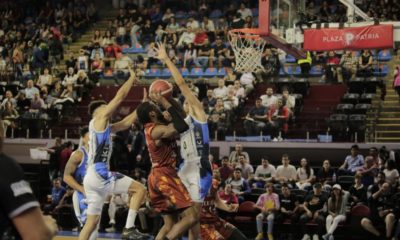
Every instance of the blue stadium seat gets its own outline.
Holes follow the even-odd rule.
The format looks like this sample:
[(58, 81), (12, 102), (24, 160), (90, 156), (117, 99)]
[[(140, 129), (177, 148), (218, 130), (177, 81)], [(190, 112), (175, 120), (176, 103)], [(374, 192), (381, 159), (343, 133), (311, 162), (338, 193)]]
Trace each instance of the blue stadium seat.
[(216, 9), (212, 11), (210, 15), (210, 18), (213, 19), (217, 19), (221, 17), (222, 15), (222, 14), (221, 10), (217, 9)]
[(379, 65), (374, 67), (373, 71), (373, 75), (379, 77), (383, 77), (387, 75), (388, 75), (389, 71), (388, 65), (384, 64), (385, 65)]
[(308, 73), (312, 76), (322, 76), (323, 74), (323, 69), (321, 65), (314, 65), (316, 66), (312, 66), (310, 72)]
[(172, 75), (169, 69), (170, 68), (164, 68), (161, 73), (161, 78), (170, 78)]
[(146, 71), (146, 75), (144, 76), (151, 78), (157, 78), (161, 77), (161, 70), (158, 68), (151, 68), (151, 69)]
[(301, 74), (301, 70), (300, 66), (296, 66), (295, 71), (294, 70), (293, 75), (300, 75)]
[(203, 76), (206, 77), (213, 77), (217, 76), (218, 72), (218, 69), (213, 67), (211, 68), (207, 68), (204, 73)]
[(180, 68), (179, 70), (182, 76), (185, 77), (189, 76), (189, 70), (186, 68)]
[(281, 67), (279, 71), (279, 75), (281, 76), (285, 76), (286, 74), (284, 70), (285, 69)]
[(391, 50), (386, 49), (385, 50), (379, 51), (378, 56), (378, 61), (390, 61), (392, 58), (390, 51)]
[(218, 78), (219, 77), (223, 77), (226, 76), (226, 69), (223, 67), (219, 69), (217, 73)]
[(138, 44), (137, 46), (128, 48), (123, 48), (122, 51), (123, 54), (135, 54), (146, 53), (146, 51), (142, 46)]
[(286, 66), (285, 64), (284, 69), (286, 73), (286, 74), (291, 75), (293, 74), (292, 66)]
[(204, 73), (202, 68), (201, 68), (195, 67), (197, 68), (192, 68), (190, 72), (190, 75), (188, 76), (193, 77), (202, 77)]
[(285, 59), (286, 63), (296, 63), (297, 60), (292, 55), (288, 54), (286, 56), (286, 61)]

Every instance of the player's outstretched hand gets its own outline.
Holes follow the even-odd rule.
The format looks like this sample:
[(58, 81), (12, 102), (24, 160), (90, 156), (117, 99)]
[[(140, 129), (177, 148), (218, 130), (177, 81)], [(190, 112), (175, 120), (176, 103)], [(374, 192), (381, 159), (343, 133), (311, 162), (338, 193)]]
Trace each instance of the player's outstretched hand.
[(162, 96), (161, 92), (156, 93), (154, 92), (152, 93), (150, 93), (149, 96), (152, 101), (158, 104), (162, 104), (165, 100), (166, 101), (165, 97)]
[(162, 61), (166, 61), (168, 59), (168, 55), (166, 51), (166, 49), (164, 44), (160, 42), (158, 42), (156, 43), (157, 47), (154, 47), (154, 50), (156, 53), (155, 57), (160, 60)]

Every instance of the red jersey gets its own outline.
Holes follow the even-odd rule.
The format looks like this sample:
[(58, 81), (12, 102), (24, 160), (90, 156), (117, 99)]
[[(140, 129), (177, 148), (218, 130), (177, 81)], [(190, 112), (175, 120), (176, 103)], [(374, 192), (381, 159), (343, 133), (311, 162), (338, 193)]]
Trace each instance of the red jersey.
[(155, 142), (151, 137), (151, 133), (156, 125), (155, 123), (149, 123), (145, 125), (145, 136), (148, 148), (148, 150), (153, 167), (170, 167), (176, 165), (177, 157), (177, 145), (175, 140), (166, 139), (162, 139), (163, 143), (161, 146), (157, 146)]

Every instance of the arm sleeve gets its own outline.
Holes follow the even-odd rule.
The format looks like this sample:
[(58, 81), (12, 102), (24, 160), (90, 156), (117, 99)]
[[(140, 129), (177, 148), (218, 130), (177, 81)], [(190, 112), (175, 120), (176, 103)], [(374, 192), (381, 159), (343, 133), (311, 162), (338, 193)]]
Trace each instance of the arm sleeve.
[(1, 193), (0, 204), (2, 209), (9, 218), (11, 219), (30, 209), (35, 207), (39, 207), (39, 204), (36, 200), (34, 196), (31, 188), (28, 182), (24, 180), (22, 169), (12, 160), (7, 158), (2, 159), (4, 155), (2, 155), (0, 160), (3, 161), (0, 170), (0, 174), (2, 177), (0, 181), (0, 189)]
[(171, 116), (173, 125), (176, 130), (180, 133), (182, 133), (189, 129), (189, 127), (186, 123), (184, 119), (182, 117), (174, 107), (169, 107), (167, 111), (168, 111)]
[(247, 180), (243, 181), (243, 183), (244, 191), (242, 191), (246, 194), (250, 194), (251, 193), (251, 189)]

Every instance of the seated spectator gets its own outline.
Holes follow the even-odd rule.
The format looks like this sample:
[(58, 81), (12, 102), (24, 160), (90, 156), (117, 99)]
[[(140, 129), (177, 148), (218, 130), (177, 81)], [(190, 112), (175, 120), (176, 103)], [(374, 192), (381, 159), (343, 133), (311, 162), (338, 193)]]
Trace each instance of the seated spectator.
[[(371, 215), (362, 219), (361, 222), (361, 226), (367, 231), (380, 238), (386, 237), (386, 239), (391, 239), (392, 235), (393, 228), (395, 223), (395, 216), (393, 212), (393, 206), (391, 206), (389, 202), (390, 196), (391, 191), (390, 184), (385, 182), (379, 188), (369, 199), (369, 207), (371, 211)], [(381, 226), (384, 225), (386, 231), (385, 236), (381, 236), (381, 233), (376, 228)]]
[(272, 107), (269, 109), (267, 118), (268, 120), (267, 128), (271, 134), (271, 137), (275, 138), (279, 135), (282, 135), (282, 132), (287, 134), (288, 128), (288, 123), (290, 112), (288, 108), (286, 107), (286, 103), (284, 100), (278, 99), (277, 103)]
[(302, 158), (300, 162), (300, 166), (297, 170), (297, 180), (296, 185), (299, 189), (303, 190), (307, 190), (311, 187), (313, 182), (314, 182), (315, 178), (313, 169), (310, 166), (307, 160), (308, 159)]
[(298, 59), (297, 63), (300, 67), (301, 69), (301, 74), (303, 77), (307, 77), (309, 76), (309, 72), (311, 69), (312, 61), (312, 57), (310, 52), (308, 51), (305, 59)]
[[(82, 48), (79, 52), (78, 58), (76, 59), (71, 59), (71, 63), (68, 65), (66, 66), (70, 67), (68, 69), (73, 66), (75, 66), (72, 68), (76, 68), (78, 70), (83, 70), (86, 72), (90, 71), (89, 70), (89, 59), (88, 55), (85, 54), (85, 50), (83, 49)], [(72, 64), (75, 62), (76, 64), (76, 66)]]
[(212, 154), (209, 154), (208, 157), (208, 159), (211, 164), (211, 166), (213, 170), (217, 170), (219, 169), (219, 165)]
[(61, 180), (57, 178), (53, 180), (53, 184), (51, 192), (51, 195), (48, 195), (48, 197), (49, 203), (44, 207), (44, 211), (45, 213), (49, 213), (52, 212), (55, 207), (59, 204), (61, 199), (64, 195), (66, 191), (64, 187), (61, 184)]
[(278, 99), (277, 97), (273, 95), (273, 89), (270, 87), (268, 87), (266, 91), (266, 94), (261, 96), (260, 98), (262, 101), (262, 105), (265, 107), (270, 108), (275, 105)]
[(177, 23), (175, 18), (173, 17), (172, 16), (169, 20), (169, 22), (167, 26), (166, 25), (166, 30), (167, 32), (176, 33), (179, 29), (180, 27), (178, 23)]
[(359, 58), (358, 63), (359, 64), (358, 67), (357, 75), (361, 77), (368, 77), (372, 76), (372, 70), (373, 58), (370, 51), (368, 50), (363, 50), (363, 51)]
[(248, 17), (252, 17), (252, 13), (250, 9), (246, 7), (247, 6), (243, 3), (242, 3), (237, 11), (237, 12), (241, 14), (241, 18), (244, 19), (246, 19)]
[(144, 26), (141, 29), (141, 42), (143, 45), (144, 46), (148, 44), (148, 43), (154, 39), (154, 34), (155, 30), (153, 25), (150, 19), (146, 19), (145, 22)]
[(251, 136), (260, 135), (261, 132), (265, 131), (265, 129), (267, 125), (267, 108), (261, 105), (262, 101), (261, 99), (256, 99), (255, 104), (255, 105), (249, 112), (246, 116), (244, 122), (243, 122), (246, 133), (247, 136)]
[(75, 73), (73, 68), (71, 67), (67, 69), (69, 70), (68, 71), (64, 78), (64, 81), (63, 79), (62, 84), (64, 87), (68, 85), (69, 84), (75, 85), (76, 84), (77, 76)]
[(53, 84), (53, 77), (50, 73), (49, 75), (49, 70), (48, 68), (44, 68), (43, 73), (44, 74), (40, 75), (36, 84), (39, 88), (39, 89), (43, 87), (44, 86), (52, 86)]
[(244, 88), (241, 85), (239, 80), (235, 80), (232, 89), (234, 91), (234, 95), (241, 101), (241, 100), (245, 99), (246, 95), (245, 94)]
[(219, 172), (221, 177), (221, 181), (224, 182), (229, 178), (231, 178), (233, 175), (233, 169), (230, 165), (229, 158), (225, 156), (221, 159), (221, 167), (219, 168)]
[(111, 200), (110, 198), (108, 213), (110, 221), (109, 224), (110, 222), (111, 227), (106, 229), (107, 232), (115, 232), (115, 223), (116, 225), (115, 215), (117, 211), (117, 210), (122, 208), (124, 209), (128, 209), (129, 204), (129, 200), (130, 198), (128, 194), (124, 193), (120, 194), (116, 194), (112, 195)]
[(228, 179), (226, 182), (226, 184), (231, 184), (232, 186), (232, 191), (238, 196), (239, 202), (240, 203), (244, 201), (244, 196), (251, 193), (251, 189), (247, 180), (242, 177), (242, 170), (239, 168), (235, 168), (234, 172), (233, 177)]
[(293, 187), (297, 176), (297, 174), (296, 170), (294, 166), (289, 164), (290, 162), (289, 156), (287, 154), (283, 154), (282, 157), (282, 165), (278, 166), (276, 171), (275, 178), (272, 179), (279, 184), (287, 183), (290, 188), (292, 188)]
[(254, 77), (253, 73), (243, 73), (240, 78), (240, 84), (244, 87), (245, 91), (245, 95), (248, 96), (250, 92), (252, 92), (254, 88), (255, 80), (255, 75)]
[(322, 235), (324, 231), (325, 217), (326, 208), (325, 205), (328, 199), (322, 193), (322, 186), (319, 182), (313, 185), (313, 192), (309, 193), (306, 197), (303, 204), (301, 206), (302, 209), (301, 212), (302, 213), (300, 217), (299, 222), (303, 236), (302, 240), (306, 240), (309, 239), (312, 232), (311, 229), (307, 229), (307, 224), (311, 219), (315, 221), (318, 225), (317, 230), (313, 235), (313, 240), (319, 239)]
[(385, 174), (386, 180), (384, 181), (388, 182), (395, 190), (397, 188), (399, 179), (399, 173), (397, 169), (396, 168), (396, 164), (394, 160), (390, 160), (386, 162), (386, 166), (384, 170), (383, 171)]
[(204, 41), (204, 43), (199, 48), (197, 54), (197, 58), (194, 62), (196, 66), (209, 67), (213, 67), (213, 61), (214, 57), (212, 48), (211, 47), (209, 40), (208, 39)]
[(335, 173), (333, 167), (332, 169), (329, 160), (324, 160), (322, 167), (318, 172), (316, 176), (317, 183), (318, 182), (320, 182), (325, 190), (329, 190), (331, 189), (331, 185), (333, 181), (333, 176)]
[(223, 79), (219, 79), (218, 82), (218, 87), (213, 90), (215, 98), (220, 99), (222, 99), (226, 97), (228, 93), (228, 89), (225, 85), (225, 81)]
[(268, 48), (267, 47), (264, 51), (262, 60), (261, 61), (261, 62), (265, 69), (264, 74), (268, 76), (277, 76), (279, 73), (280, 67), (281, 67), (278, 55), (276, 51), (272, 51), (272, 49)]
[(362, 176), (361, 174), (357, 173), (355, 176), (354, 181), (355, 181), (354, 185), (351, 186), (349, 190), (350, 196), (349, 202), (350, 202), (352, 206), (358, 205), (359, 204), (363, 204), (367, 203), (367, 191), (361, 180)]
[[(96, 54), (94, 59), (93, 60), (91, 64), (91, 72), (95, 74), (93, 75), (97, 77), (95, 78), (98, 79), (100, 75), (103, 71), (105, 66), (103, 59), (102, 58), (101, 59), (99, 54)], [(97, 80), (95, 81), (97, 82)]]
[(263, 223), (264, 219), (267, 219), (268, 225), (268, 229), (267, 231), (268, 235), (268, 239), (273, 239), (273, 228), (275, 216), (277, 212), (280, 208), (280, 203), (278, 194), (274, 193), (274, 187), (272, 183), (267, 183), (266, 188), (266, 193), (260, 195), (258, 199), (256, 204), (256, 208), (262, 212), (256, 216), (257, 229), (258, 233), (255, 240), (260, 240), (264, 239), (263, 228)]
[(28, 114), (26, 114), (25, 113), (24, 118), (32, 118), (34, 119), (39, 118), (42, 113), (42, 112), (46, 107), (45, 103), (44, 105), (44, 101), (41, 97), (39, 93), (36, 93), (35, 92), (34, 97), (31, 101), (31, 106), (30, 106)]
[(4, 137), (6, 137), (8, 127), (10, 127), (14, 130), (17, 126), (17, 121), (19, 117), (19, 113), (18, 112), (15, 108), (13, 104), (9, 101), (7, 102), (6, 103), (4, 108), (1, 112), (1, 117), (3, 124)]
[(380, 157), (379, 154), (378, 149), (375, 147), (370, 147), (369, 152), (369, 156), (372, 157), (372, 160), (375, 165), (380, 169), (378, 170), (383, 170), (385, 165), (385, 160)]
[(225, 109), (230, 110), (235, 110), (239, 105), (239, 101), (238, 97), (235, 96), (234, 91), (234, 90), (230, 88), (229, 87), (227, 96), (224, 99), (223, 97), (224, 105)]
[(29, 110), (31, 104), (31, 100), (26, 98), (25, 92), (23, 90), (19, 92), (16, 99), (17, 101), (17, 109), (20, 114), (21, 115), (25, 113), (25, 112)]
[(354, 175), (359, 169), (363, 168), (364, 162), (364, 157), (360, 154), (359, 153), (359, 149), (358, 145), (352, 145), (351, 148), (351, 155), (346, 156), (344, 163), (340, 167), (338, 171), (339, 176), (340, 175)]
[(112, 34), (110, 30), (106, 30), (101, 42), (100, 41), (100, 46), (104, 48), (108, 46), (116, 44), (115, 43), (115, 39)]
[(290, 115), (293, 115), (295, 108), (296, 100), (294, 96), (289, 94), (289, 92), (287, 88), (284, 88), (282, 91), (282, 101), (285, 101), (286, 103), (286, 105), (285, 105), (290, 111)]
[[(281, 187), (282, 194), (279, 195), (280, 206), (280, 210), (275, 218), (278, 223), (281, 223), (288, 219), (292, 220), (291, 219), (295, 218), (299, 211), (299, 201), (295, 195), (290, 193), (291, 192), (287, 184), (283, 184)], [(283, 233), (281, 237), (287, 237), (282, 239), (292, 239), (291, 233), (287, 234)]]
[[(228, 85), (232, 85), (233, 84), (234, 86), (234, 82), (238, 80), (239, 80), (239, 76), (238, 73), (234, 72), (233, 68), (230, 66), (225, 68), (226, 70), (226, 74), (223, 79), (224, 79), (224, 80)], [(239, 82), (239, 83), (241, 87), (240, 80)]]
[(178, 41), (178, 38), (176, 33), (174, 32), (172, 32), (167, 29), (165, 34), (163, 36), (162, 42), (167, 45), (177, 46), (176, 45)]
[(170, 43), (166, 45), (166, 49), (169, 59), (176, 65), (180, 62), (179, 58), (175, 50), (174, 45), (173, 45)]
[(263, 188), (264, 186), (267, 182), (271, 182), (272, 180), (275, 176), (276, 171), (275, 167), (271, 164), (269, 162), (268, 158), (265, 156), (261, 158), (261, 165), (257, 166), (255, 173), (255, 178), (254, 176), (255, 184), (253, 184), (254, 189), (255, 188)]
[(219, 192), (219, 197), (227, 204), (237, 204), (238, 206), (239, 202), (238, 197), (235, 192), (234, 192), (231, 184), (225, 184), (225, 186), (224, 190), (220, 191)]
[(72, 211), (73, 203), (72, 199), (73, 197), (74, 189), (67, 187), (67, 188), (64, 194), (58, 204), (55, 208), (54, 210), (56, 211), (58, 209), (64, 207), (70, 207)]
[(162, 18), (162, 21), (165, 22), (169, 22), (171, 18), (174, 18), (175, 14), (172, 12), (170, 8), (167, 8)]
[(206, 97), (202, 99), (203, 106), (205, 106), (206, 113), (208, 113), (213, 110), (213, 109), (216, 104), (217, 99), (215, 98), (213, 90), (209, 89), (208, 88), (206, 95)]
[(197, 50), (194, 46), (193, 43), (189, 43), (187, 46), (185, 51), (184, 54), (183, 68), (185, 68), (192, 65), (197, 63), (196, 67), (200, 67), (197, 60)]
[(343, 191), (340, 185), (339, 184), (335, 184), (332, 188), (333, 190), (331, 194), (331, 196), (328, 200), (328, 204), (327, 207), (328, 211), (328, 215), (326, 219), (326, 229), (327, 233), (321, 237), (325, 240), (329, 240), (332, 239), (331, 237), (338, 226), (339, 223), (346, 221), (346, 210), (350, 195), (348, 191)]
[(353, 56), (353, 52), (351, 51), (346, 51), (342, 56), (339, 65), (341, 66), (337, 68), (338, 79), (340, 83), (340, 79), (347, 81), (350, 79), (354, 78), (357, 72), (358, 59), (357, 58)]
[(119, 22), (118, 25), (116, 37), (116, 43), (121, 46), (126, 45), (127, 45), (131, 44), (130, 37), (128, 33), (127, 32), (126, 28), (122, 22)]
[(325, 75), (326, 81), (331, 82), (343, 82), (343, 79), (339, 79), (338, 76), (337, 71), (338, 65), (339, 67), (340, 60), (337, 56), (334, 51), (329, 51), (328, 53), (328, 57), (326, 60)]
[[(227, 50), (227, 49), (220, 36), (217, 36), (216, 39), (215, 44), (213, 48), (215, 60), (217, 61), (217, 64), (219, 68), (223, 67), (223, 62), (225, 58), (225, 53)], [(211, 22), (213, 21), (207, 20)]]
[(224, 140), (225, 138), (226, 133), (231, 124), (230, 122), (230, 118), (231, 112), (224, 108), (224, 104), (222, 100), (223, 99), (217, 99), (217, 101), (215, 107), (210, 113), (208, 121), (209, 125), (210, 135), (210, 137), (215, 138), (219, 140)]
[(49, 60), (51, 66), (55, 66), (59, 64), (60, 64), (61, 59), (63, 59), (64, 53), (63, 45), (60, 39), (55, 35), (51, 34), (50, 33), (48, 42)]
[(81, 102), (82, 98), (86, 92), (87, 94), (90, 87), (90, 81), (87, 75), (83, 70), (79, 70), (77, 74), (76, 82), (74, 87), (76, 91), (77, 99), (78, 102)]
[(17, 107), (17, 100), (13, 97), (13, 93), (11, 91), (7, 90), (5, 94), (5, 97), (2, 102), (1, 107), (1, 108), (5, 108), (6, 103), (9, 102), (14, 106), (12, 107)]
[(61, 95), (63, 91), (63, 89), (60, 81), (57, 81), (55, 84), (53, 89), (51, 90), (50, 95), (54, 98), (60, 98)]
[(132, 178), (137, 181), (141, 183), (145, 186), (147, 185), (147, 181), (145, 176), (145, 172), (143, 171), (139, 168), (135, 168), (133, 172), (133, 174)]
[(241, 12), (240, 14), (239, 12), (235, 14), (230, 27), (233, 29), (239, 29), (243, 28), (245, 23), (244, 18), (242, 18)]
[(36, 93), (39, 94), (39, 90), (35, 87), (34, 86), (33, 80), (28, 80), (27, 82), (27, 86), (24, 90), (26, 98), (30, 100), (34, 98), (34, 96)]
[(379, 191), (384, 183), (386, 183), (386, 177), (384, 173), (383, 172), (379, 172), (377, 175), (376, 183), (373, 184), (369, 186), (365, 186), (367, 187), (367, 196), (368, 198), (374, 194), (375, 192)]
[[(375, 178), (377, 175), (379, 171), (378, 167), (374, 162), (372, 157), (371, 156), (367, 156), (365, 160), (365, 162), (364, 166), (360, 169), (358, 171), (362, 176), (362, 183), (367, 187), (368, 187), (374, 183)], [(380, 173), (384, 174), (383, 172)], [(385, 179), (385, 177), (382, 178)]]
[(253, 169), (252, 165), (249, 164), (249, 160), (245, 158), (245, 155), (239, 155), (239, 160), (237, 164), (235, 165), (235, 169), (241, 169), (241, 172), (244, 179), (248, 180), (250, 174), (254, 173), (254, 169)]
[(235, 146), (235, 150), (230, 153), (229, 157), (229, 161), (232, 165), (232, 163), (237, 163), (239, 161), (239, 157), (242, 155), (246, 156), (245, 157), (245, 159), (250, 159), (249, 154), (245, 151), (243, 151), (243, 147), (242, 144), (238, 143), (236, 143)]

